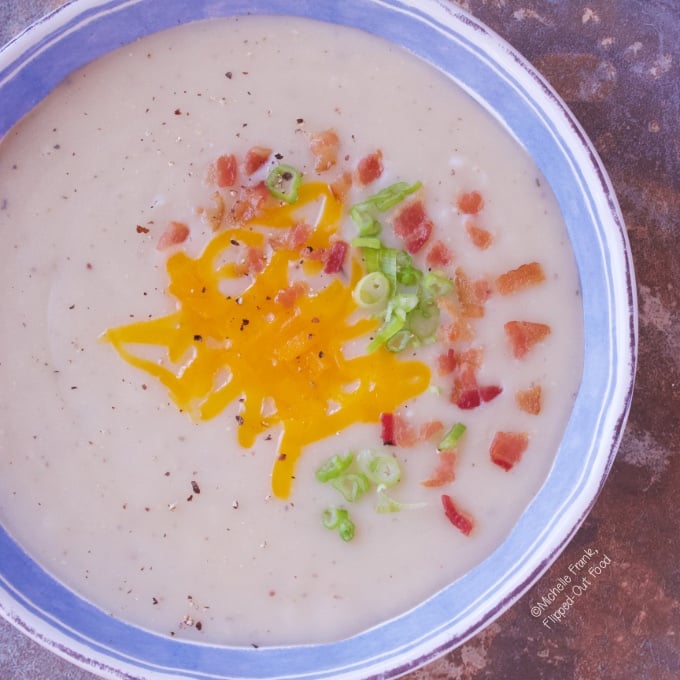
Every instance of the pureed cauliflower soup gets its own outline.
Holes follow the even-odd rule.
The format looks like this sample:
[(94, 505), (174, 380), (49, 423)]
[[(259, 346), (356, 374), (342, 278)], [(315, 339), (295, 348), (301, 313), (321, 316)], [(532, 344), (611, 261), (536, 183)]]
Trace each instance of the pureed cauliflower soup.
[(582, 315), (575, 263), (555, 198), (532, 162), (496, 121), (445, 77), (392, 44), (354, 30), (292, 18), (248, 17), (202, 22), (144, 38), (76, 72), (7, 135), (0, 145), (2, 264), (0, 519), (16, 540), (57, 578), (112, 615), (163, 634), (235, 645), (310, 643), (343, 638), (406, 611), (482, 561), (502, 542), (548, 474), (579, 384), (582, 360)]

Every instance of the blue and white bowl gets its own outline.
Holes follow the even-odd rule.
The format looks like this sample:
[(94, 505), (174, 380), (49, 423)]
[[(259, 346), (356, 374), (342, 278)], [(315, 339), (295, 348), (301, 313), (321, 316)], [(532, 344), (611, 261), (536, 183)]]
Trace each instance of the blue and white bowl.
[(58, 583), (26, 554), (0, 526), (0, 613), (22, 631), (52, 651), (101, 676), (113, 678), (320, 678), (397, 677), (470, 639), (516, 601), (552, 563), (573, 536), (594, 503), (614, 460), (629, 408), (634, 377), (637, 339), (637, 320), (633, 270), (624, 226), (611, 184), (586, 135), (554, 91), (521, 56), (479, 22), (444, 0), (117, 0), (74, 0), (25, 31), (0, 52), (0, 137), (72, 71), (102, 55), (147, 34), (184, 23), (220, 16), (260, 13), (298, 15), (366, 30), (404, 47), (447, 74), (499, 120), (529, 153), (550, 184), (565, 218), (577, 264), (582, 291), (585, 341), (583, 378), (569, 422), (549, 477), (503, 544), (483, 563), (411, 611), (361, 634), (333, 644), (254, 649), (212, 645), (168, 639), (113, 619)]

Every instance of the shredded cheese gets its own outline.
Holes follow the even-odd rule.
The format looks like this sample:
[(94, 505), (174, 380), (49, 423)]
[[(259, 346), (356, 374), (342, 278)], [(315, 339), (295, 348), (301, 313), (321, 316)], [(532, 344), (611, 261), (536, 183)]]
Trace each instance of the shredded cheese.
[[(301, 293), (289, 307), (276, 301), (276, 294), (290, 286), (291, 263), (299, 261), (299, 253), (285, 250), (272, 251), (263, 269), (239, 295), (225, 295), (219, 284), (238, 275), (228, 251), (239, 246), (263, 247), (266, 236), (255, 227), (286, 228), (295, 225), (297, 210), (319, 204), (318, 219), (308, 242), (314, 248), (327, 247), (340, 222), (342, 207), (325, 184), (312, 183), (301, 186), (299, 201), (293, 206), (274, 206), (249, 224), (219, 232), (196, 259), (177, 251), (167, 260), (168, 292), (177, 299), (177, 311), (167, 316), (108, 329), (102, 337), (113, 345), (124, 360), (160, 380), (177, 406), (198, 421), (215, 417), (236, 400), (240, 400), (238, 440), (242, 447), (253, 447), (259, 435), (276, 427), (281, 432), (272, 477), (273, 494), (285, 499), (290, 493), (297, 460), (307, 445), (337, 433), (354, 423), (378, 423), (381, 412), (390, 412), (427, 389), (431, 373), (423, 362), (402, 360), (387, 350), (347, 358), (343, 350), (348, 342), (375, 330), (375, 320), (356, 317), (352, 288), (363, 272), (355, 261), (349, 282), (333, 275), (327, 285)], [(166, 359), (160, 362), (143, 356), (140, 344), (163, 347)]]

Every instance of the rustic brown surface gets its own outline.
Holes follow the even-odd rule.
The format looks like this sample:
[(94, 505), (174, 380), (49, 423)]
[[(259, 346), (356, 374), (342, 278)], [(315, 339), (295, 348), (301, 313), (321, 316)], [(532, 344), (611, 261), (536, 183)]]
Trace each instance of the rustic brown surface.
[[(571, 108), (595, 144), (612, 179), (627, 226), (636, 267), (640, 313), (639, 371), (630, 418), (613, 471), (591, 514), (564, 553), (531, 590), (508, 611), (468, 643), (407, 677), (413, 680), (501, 678), (511, 680), (676, 680), (680, 675), (680, 550), (678, 546), (680, 470), (680, 309), (680, 3), (676, 0), (460, 0), (460, 4), (515, 46), (549, 79)], [(57, 659), (0, 621), (0, 677), (6, 680), (53, 678), (84, 680), (94, 677)], [(567, 575), (584, 589), (560, 622), (548, 621), (550, 629), (531, 614), (532, 607)], [(31, 20), (61, 3), (57, 0), (6, 0), (0, 3), (0, 43), (7, 40)], [(587, 550), (598, 551), (589, 565), (607, 562), (601, 573), (592, 576), (574, 566)]]

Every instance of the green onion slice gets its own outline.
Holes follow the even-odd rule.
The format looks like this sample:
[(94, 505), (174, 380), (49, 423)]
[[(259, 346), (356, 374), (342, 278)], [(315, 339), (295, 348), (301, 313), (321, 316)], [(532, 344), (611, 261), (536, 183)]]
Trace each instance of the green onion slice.
[(316, 477), (320, 482), (325, 483), (340, 476), (350, 465), (353, 459), (353, 454), (349, 452), (345, 454), (336, 454), (322, 464), (316, 471)]
[(329, 529), (336, 529), (343, 520), (349, 519), (349, 514), (347, 510), (336, 506), (332, 506), (324, 510), (322, 514), (322, 521), (324, 526)]
[(413, 510), (422, 508), (427, 506), (427, 503), (423, 502), (413, 503), (402, 503), (390, 497), (386, 492), (386, 486), (382, 484), (377, 487), (376, 492), (380, 500), (375, 509), (379, 513), (389, 513), (398, 512), (404, 510)]
[(442, 272), (432, 271), (425, 274), (423, 281), (423, 287), (428, 294), (432, 297), (439, 297), (447, 294), (453, 290), (454, 285), (451, 279)]
[(466, 430), (466, 426), (459, 422), (452, 426), (444, 436), (437, 448), (441, 451), (453, 448), (458, 442)]
[(395, 457), (391, 454), (379, 453), (371, 449), (367, 449), (361, 451), (357, 456), (357, 462), (363, 472), (372, 483), (376, 485), (392, 486), (400, 481), (401, 477), (401, 469), (399, 463)]
[(287, 203), (291, 204), (296, 202), (298, 198), (298, 191), (302, 178), (302, 173), (292, 166), (284, 164), (277, 164), (270, 172), (265, 181), (265, 185), (271, 194), (275, 197)]
[(389, 279), (381, 272), (371, 272), (360, 279), (353, 291), (353, 296), (358, 305), (370, 312), (382, 311), (387, 305), (391, 289)]
[(350, 541), (353, 539), (355, 532), (355, 526), (352, 520), (348, 517), (340, 521), (338, 528), (338, 532), (342, 540), (346, 542)]
[(363, 473), (347, 472), (331, 480), (331, 485), (342, 494), (345, 499), (349, 502), (355, 502), (365, 494), (370, 488), (370, 483), (367, 477)]

